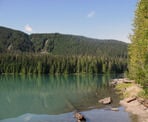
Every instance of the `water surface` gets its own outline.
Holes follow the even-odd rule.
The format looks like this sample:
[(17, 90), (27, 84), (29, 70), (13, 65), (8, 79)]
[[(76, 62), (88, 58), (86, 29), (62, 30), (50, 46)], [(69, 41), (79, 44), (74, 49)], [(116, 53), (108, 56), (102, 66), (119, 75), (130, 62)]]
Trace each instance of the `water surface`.
[[(99, 116), (98, 115), (102, 116), (103, 114), (104, 118), (103, 121), (105, 122), (105, 117), (107, 122), (105, 115), (108, 115), (108, 119), (113, 116), (118, 116), (116, 119), (120, 119), (129, 122), (131, 121), (128, 114), (122, 108), (118, 113), (111, 112), (113, 111), (108, 111), (104, 110), (104, 106), (98, 103), (98, 99), (110, 96), (113, 98), (113, 103), (109, 106), (117, 107), (121, 108), (118, 103), (120, 98), (116, 95), (114, 90), (110, 87), (109, 87), (108, 83), (111, 78), (118, 77), (115, 75), (90, 75), (84, 74), (82, 75), (1, 75), (0, 78), (0, 122), (11, 122), (15, 121), (20, 122), (39, 122), (37, 121), (44, 122), (48, 121), (63, 122), (72, 122), (75, 120), (72, 116), (73, 112), (76, 110), (80, 111), (88, 116), (88, 121), (95, 122), (94, 118)], [(93, 115), (93, 119), (91, 119), (91, 114), (95, 114)], [(116, 121), (114, 119), (110, 122)]]

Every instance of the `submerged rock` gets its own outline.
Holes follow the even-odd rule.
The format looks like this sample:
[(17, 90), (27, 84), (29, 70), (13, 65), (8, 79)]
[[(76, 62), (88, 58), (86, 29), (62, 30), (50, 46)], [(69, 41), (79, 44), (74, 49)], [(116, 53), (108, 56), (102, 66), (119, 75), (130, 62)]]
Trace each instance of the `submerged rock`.
[(111, 108), (112, 111), (119, 111), (119, 109), (117, 108)]
[(108, 106), (104, 108), (104, 110), (108, 110), (111, 111), (109, 110), (114, 111), (119, 111), (119, 108), (115, 108), (110, 106)]

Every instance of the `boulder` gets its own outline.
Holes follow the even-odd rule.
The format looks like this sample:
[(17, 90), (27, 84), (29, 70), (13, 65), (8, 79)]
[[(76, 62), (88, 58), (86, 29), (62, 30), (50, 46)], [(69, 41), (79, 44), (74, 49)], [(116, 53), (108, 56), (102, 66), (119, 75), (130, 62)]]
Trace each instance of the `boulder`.
[(80, 113), (76, 112), (74, 115), (74, 116), (77, 120), (77, 122), (85, 122), (86, 120), (84, 116)]
[(109, 104), (110, 104), (112, 100), (111, 101), (111, 97), (107, 97), (103, 99), (101, 99), (97, 102), (104, 104), (104, 105)]

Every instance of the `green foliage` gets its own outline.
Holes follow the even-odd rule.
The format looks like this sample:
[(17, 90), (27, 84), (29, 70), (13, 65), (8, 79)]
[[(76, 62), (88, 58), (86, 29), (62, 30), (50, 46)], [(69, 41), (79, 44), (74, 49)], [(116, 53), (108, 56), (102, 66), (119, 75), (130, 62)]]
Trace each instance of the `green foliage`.
[(16, 52), (32, 52), (33, 50), (33, 45), (31, 41), (30, 40), (28, 35), (22, 32), (6, 28), (2, 27), (0, 27), (0, 53), (3, 52), (13, 52), (11, 51)]
[(137, 10), (135, 12), (134, 31), (133, 29), (134, 34), (131, 36), (131, 40), (132, 42), (129, 46), (129, 68), (128, 66), (129, 72), (129, 76), (133, 79), (134, 79), (139, 83), (143, 85), (144, 87), (148, 87), (148, 1), (146, 0), (140, 0), (137, 6)]
[(126, 43), (114, 40), (103, 40), (88, 38), (80, 36), (68, 35), (60, 34), (56, 33), (50, 34), (36, 34), (28, 35), (22, 32), (6, 28), (2, 27), (0, 27), (0, 51), (1, 53), (12, 52), (28, 52), (41, 53), (45, 53), (57, 55), (84, 55), (99, 56), (103, 56), (108, 57), (106, 56), (119, 57), (127, 57), (127, 45)]
[(126, 43), (114, 40), (105, 40), (93, 39), (80, 36), (68, 35), (61, 34), (57, 33), (49, 34), (36, 34), (28, 35), (22, 32), (3, 27), (0, 27), (0, 73), (21, 73), (25, 74), (32, 73), (42, 74), (68, 73), (121, 73), (125, 71), (127, 67), (126, 61), (127, 55), (127, 45)]
[(148, 89), (145, 89), (139, 93), (138, 96), (144, 98), (144, 99), (148, 99)]
[[(3, 73), (18, 73), (27, 74), (31, 73), (46, 74), (67, 73), (65, 74), (74, 73), (122, 73), (127, 69), (127, 65), (126, 58), (111, 57), (107, 57), (87, 56), (61, 56), (45, 54), (32, 54), (34, 53), (26, 54), (22, 53), (18, 54), (13, 54), (7, 53), (9, 54), (1, 54), (0, 57), (0, 72)], [(104, 69), (105, 66), (105, 71)]]
[(33, 34), (30, 36), (30, 40), (33, 42), (35, 48), (35, 52), (44, 52), (59, 55), (90, 55), (103, 56), (101, 55), (108, 56), (127, 56), (127, 44), (125, 43), (114, 40), (101, 40), (88, 38), (80, 36), (68, 35), (59, 34), (55, 33), (56, 34)]

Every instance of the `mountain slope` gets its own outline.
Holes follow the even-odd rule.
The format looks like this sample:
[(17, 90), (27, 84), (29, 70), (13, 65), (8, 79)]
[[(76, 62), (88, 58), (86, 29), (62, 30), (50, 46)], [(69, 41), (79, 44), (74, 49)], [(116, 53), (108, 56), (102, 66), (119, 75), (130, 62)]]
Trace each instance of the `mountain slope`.
[(56, 33), (46, 34), (34, 34), (28, 35), (20, 31), (18, 31), (2, 27), (0, 27), (0, 52), (9, 52), (7, 51), (16, 52), (29, 52), (48, 53), (58, 55), (92, 55), (103, 56), (101, 55), (108, 56), (122, 56), (122, 57), (127, 55), (127, 43), (115, 40), (104, 40), (88, 38), (81, 36), (68, 35)]
[(53, 54), (64, 55), (126, 55), (127, 49), (127, 44), (119, 41), (113, 40), (105, 40), (93, 39), (80, 36), (68, 35), (59, 34), (55, 33), (56, 34), (32, 34), (30, 37), (30, 38), (34, 45), (35, 49), (35, 51), (39, 52), (43, 51), (44, 52), (49, 52)]
[(0, 52), (14, 51), (15, 53), (16, 51), (19, 52), (17, 51), (22, 52), (28, 52), (33, 51), (33, 45), (31, 41), (30, 40), (28, 35), (20, 31), (13, 30), (8, 28), (2, 27), (0, 27)]

